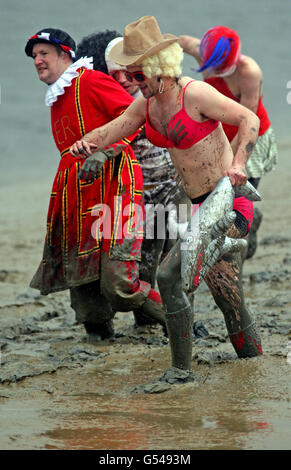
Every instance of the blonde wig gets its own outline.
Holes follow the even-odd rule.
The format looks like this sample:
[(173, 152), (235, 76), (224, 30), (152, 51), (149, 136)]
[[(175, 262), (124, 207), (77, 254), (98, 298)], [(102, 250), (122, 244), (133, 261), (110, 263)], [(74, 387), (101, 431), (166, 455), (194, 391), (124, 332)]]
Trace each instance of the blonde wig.
[(149, 78), (156, 76), (181, 77), (182, 71), (181, 65), (184, 55), (183, 50), (177, 42), (176, 42), (161, 50), (154, 55), (143, 60), (141, 63), (144, 74)]

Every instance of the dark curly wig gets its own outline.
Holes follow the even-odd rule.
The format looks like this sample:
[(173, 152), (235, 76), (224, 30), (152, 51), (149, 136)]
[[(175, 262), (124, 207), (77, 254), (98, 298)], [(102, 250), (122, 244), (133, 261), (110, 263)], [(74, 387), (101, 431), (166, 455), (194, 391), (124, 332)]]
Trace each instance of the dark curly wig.
[(108, 74), (108, 71), (105, 60), (105, 50), (109, 42), (117, 37), (121, 37), (123, 35), (118, 32), (114, 30), (106, 30), (103, 32), (94, 33), (83, 38), (77, 46), (76, 55), (77, 60), (81, 57), (87, 56), (88, 57), (93, 57), (93, 68), (104, 73)]

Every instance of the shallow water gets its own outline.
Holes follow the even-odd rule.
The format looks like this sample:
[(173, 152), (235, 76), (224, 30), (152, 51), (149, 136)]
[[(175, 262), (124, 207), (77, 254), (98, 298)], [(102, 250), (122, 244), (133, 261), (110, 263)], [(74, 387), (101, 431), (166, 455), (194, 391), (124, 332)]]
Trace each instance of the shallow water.
[(149, 379), (131, 367), (130, 377), (127, 370), (107, 368), (107, 372), (101, 374), (100, 368), (93, 367), (82, 372), (59, 371), (48, 380), (55, 391), (42, 389), (43, 384), (47, 382), (46, 378), (28, 379), (22, 393), (22, 385), (18, 384), (19, 399), (13, 400), (13, 406), (9, 406), (9, 399), (0, 404), (1, 423), (0, 440), (2, 449), (63, 449), (152, 450), (165, 449), (198, 450), (289, 449), (291, 408), (290, 401), (290, 367), (283, 358), (259, 358), (212, 366), (194, 366), (198, 383), (175, 387), (167, 393), (144, 395), (128, 393), (137, 375), (140, 383)]
[[(138, 2), (132, 0), (82, 1), (69, 0), (47, 2), (10, 0), (1, 6), (0, 19), (3, 39), (0, 43), (1, 56), (5, 65), (1, 70), (1, 126), (3, 146), (0, 164), (1, 203), (0, 250), (1, 265), (0, 274), (0, 449), (106, 449), (110, 450), (157, 449), (291, 449), (290, 371), (291, 363), (287, 356), (287, 345), (291, 342), (290, 319), (291, 306), (290, 287), (291, 272), (290, 205), (290, 106), (287, 102), (287, 82), (291, 80), (290, 55), (290, 30), (291, 2), (284, 0), (262, 0), (239, 2), (227, 0), (183, 0), (182, 4), (174, 0)], [(280, 156), (278, 169), (261, 183), (263, 220), (259, 237), (280, 236), (287, 239), (260, 246), (255, 257), (246, 264), (244, 281), (247, 300), (256, 316), (262, 335), (264, 356), (248, 360), (231, 360), (221, 363), (193, 360), (193, 368), (198, 381), (160, 394), (132, 394), (133, 387), (155, 380), (169, 365), (169, 349), (167, 345), (151, 343), (142, 340), (126, 326), (132, 323), (132, 316), (116, 318), (116, 330), (125, 334), (114, 342), (95, 346), (97, 355), (89, 360), (85, 353), (74, 353), (75, 348), (83, 345), (82, 332), (74, 327), (67, 297), (58, 295), (21, 301), (41, 256), (49, 191), (59, 158), (50, 133), (49, 112), (44, 105), (45, 85), (39, 82), (30, 59), (23, 54), (26, 39), (43, 27), (52, 26), (67, 30), (78, 41), (87, 34), (108, 28), (122, 31), (124, 25), (146, 14), (155, 14), (164, 32), (193, 34), (199, 36), (215, 24), (225, 24), (238, 30), (242, 38), (243, 52), (254, 57), (260, 64), (264, 73), (264, 100), (280, 143)], [(208, 293), (203, 291), (195, 306), (197, 319), (202, 320), (219, 336), (218, 344), (225, 339), (225, 329), (221, 317)], [(186, 56), (184, 73), (199, 78), (191, 68), (196, 66)], [(222, 346), (229, 352), (232, 347), (223, 341)], [(200, 347), (203, 360), (206, 347)], [(209, 350), (216, 349), (216, 338)], [(39, 318), (24, 322), (39, 313)], [(41, 317), (49, 312), (47, 321)], [(250, 275), (257, 277), (250, 283)], [(156, 335), (155, 331), (145, 339)]]

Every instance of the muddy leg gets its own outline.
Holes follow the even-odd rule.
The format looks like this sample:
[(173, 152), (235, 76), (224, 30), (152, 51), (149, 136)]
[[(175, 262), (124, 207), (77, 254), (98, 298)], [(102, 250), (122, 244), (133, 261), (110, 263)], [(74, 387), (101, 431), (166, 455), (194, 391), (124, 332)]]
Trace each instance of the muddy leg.
[(102, 257), (101, 272), (101, 292), (116, 311), (125, 312), (140, 309), (149, 317), (163, 326), (165, 326), (165, 312), (160, 295), (152, 289), (150, 284), (139, 279), (139, 263), (136, 261), (125, 261), (113, 259), (109, 257), (108, 253), (103, 253)]
[(113, 320), (112, 322), (115, 312), (109, 302), (100, 292), (100, 281), (98, 280), (87, 284), (71, 288), (70, 291), (71, 307), (75, 310), (77, 322), (82, 323), (84, 326), (87, 333), (87, 338), (89, 342), (102, 340), (114, 336)]
[(246, 255), (246, 259), (253, 257), (256, 251), (257, 247), (257, 232), (261, 224), (263, 218), (263, 214), (262, 213), (258, 208), (254, 208), (254, 216), (251, 228), (249, 233), (248, 240), (248, 246)]
[[(141, 280), (145, 281), (150, 284), (153, 289), (155, 288), (156, 274), (159, 262), (163, 249), (164, 244), (164, 240), (154, 239), (144, 239), (142, 246), (142, 260), (140, 264), (139, 275)], [(161, 323), (150, 316), (146, 314), (146, 306), (143, 307), (136, 308), (133, 313), (135, 318), (135, 322), (136, 326), (150, 325), (159, 323)]]
[(159, 288), (166, 311), (166, 322), (171, 350), (171, 363), (172, 367), (159, 379), (170, 383), (181, 383), (193, 379), (191, 371), (192, 349), (192, 336), (194, 316), (192, 311), (192, 307), (186, 295), (182, 290), (181, 273), (180, 241), (178, 241), (174, 247), (163, 261), (159, 267), (157, 278)]
[(225, 256), (215, 264), (207, 276), (205, 280), (213, 296), (216, 303), (223, 313), (230, 340), (239, 358), (253, 357), (262, 354), (261, 340), (254, 320), (250, 314), (245, 304), (242, 282), (242, 261), (240, 253), (234, 253)]
[(192, 352), (192, 334), (194, 317), (191, 306), (187, 306), (177, 312), (166, 313), (166, 322), (170, 343), (171, 348), (172, 366), (180, 369), (189, 370), (191, 369)]

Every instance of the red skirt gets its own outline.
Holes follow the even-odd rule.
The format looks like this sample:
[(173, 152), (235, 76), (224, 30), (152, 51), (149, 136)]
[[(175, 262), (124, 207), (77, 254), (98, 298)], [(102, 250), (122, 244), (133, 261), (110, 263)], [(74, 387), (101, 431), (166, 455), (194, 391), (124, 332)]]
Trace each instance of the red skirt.
[(143, 234), (144, 210), (142, 196), (143, 186), (142, 171), (131, 149), (122, 152), (118, 169), (115, 168), (117, 160), (114, 159), (105, 163), (100, 178), (91, 183), (78, 179), (77, 176), (83, 160), (67, 154), (62, 157), (59, 166), (53, 185), (50, 200), (47, 219), (47, 230), (42, 261), (29, 286), (39, 290), (43, 295), (94, 281), (99, 278), (101, 253), (106, 250), (113, 259), (132, 260), (140, 260)]

